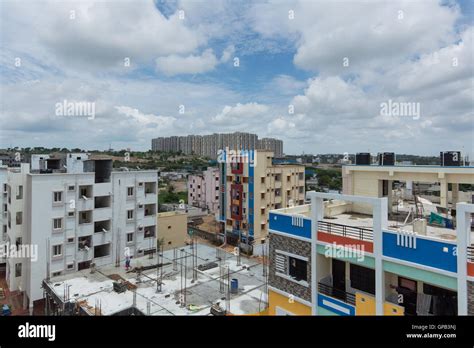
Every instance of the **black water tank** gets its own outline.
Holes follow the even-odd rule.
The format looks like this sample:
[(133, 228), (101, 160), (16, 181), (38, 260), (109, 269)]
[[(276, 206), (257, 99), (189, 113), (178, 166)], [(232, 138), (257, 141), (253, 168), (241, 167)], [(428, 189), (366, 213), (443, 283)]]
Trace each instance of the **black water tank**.
[(459, 151), (443, 151), (445, 152), (440, 152), (440, 162), (441, 166), (461, 166), (461, 152)]
[(391, 152), (386, 152), (382, 153), (379, 153), (378, 156), (378, 163), (379, 165), (388, 166), (393, 166), (395, 163), (395, 153)]
[(356, 165), (370, 165), (371, 163), (371, 157), (370, 153), (357, 153), (356, 156)]

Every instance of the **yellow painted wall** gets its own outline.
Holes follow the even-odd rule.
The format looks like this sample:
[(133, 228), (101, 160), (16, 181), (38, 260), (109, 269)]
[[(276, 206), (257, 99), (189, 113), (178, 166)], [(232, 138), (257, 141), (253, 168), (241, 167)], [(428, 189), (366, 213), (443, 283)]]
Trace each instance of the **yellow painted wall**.
[(185, 246), (185, 242), (188, 237), (187, 230), (187, 214), (183, 212), (174, 211), (172, 212), (163, 212), (157, 214), (157, 224), (158, 228), (157, 239), (164, 239), (164, 250), (168, 250), (176, 247), (180, 247)]
[[(363, 315), (375, 315), (376, 311), (375, 298), (369, 295), (360, 293), (356, 293), (356, 316)], [(388, 302), (384, 302), (384, 315), (404, 315), (404, 307)]]
[(296, 300), (291, 301), (288, 297), (269, 290), (269, 302), (268, 315), (276, 315), (276, 308), (277, 306), (283, 309), (296, 315), (311, 315), (311, 308), (301, 303)]
[(387, 302), (385, 302), (384, 305), (384, 315), (389, 316), (403, 316), (404, 314), (404, 307)]

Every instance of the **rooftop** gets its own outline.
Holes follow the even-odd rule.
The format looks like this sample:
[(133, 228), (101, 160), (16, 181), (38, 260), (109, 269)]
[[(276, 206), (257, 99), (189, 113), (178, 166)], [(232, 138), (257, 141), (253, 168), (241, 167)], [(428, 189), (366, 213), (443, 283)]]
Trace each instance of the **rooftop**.
[[(350, 212), (343, 212), (329, 215), (327, 213), (322, 220), (328, 223), (336, 224), (360, 228), (373, 229), (373, 216)], [(449, 241), (456, 241), (456, 230), (454, 229), (427, 224), (426, 236)], [(311, 204), (307, 204), (293, 207), (272, 210), (273, 213), (277, 213), (291, 215), (297, 215), (311, 218)], [(404, 217), (400, 216), (399, 220), (392, 218), (388, 218), (388, 230), (399, 231), (413, 231), (413, 225), (410, 224), (411, 218), (407, 224), (404, 224)], [(334, 208), (338, 205), (344, 204), (344, 201), (332, 201), (330, 207)], [(471, 232), (471, 240), (474, 240), (474, 232)], [(400, 213), (409, 208), (405, 207), (405, 209), (400, 209)]]
[[(224, 309), (226, 292), (221, 293), (219, 277), (220, 271), (216, 248), (198, 243), (197, 249), (198, 257), (197, 266), (206, 265), (211, 268), (197, 271), (197, 281), (192, 285), (192, 260), (190, 255), (186, 260), (178, 259), (176, 268), (173, 267), (173, 250), (164, 251), (162, 291), (157, 293), (157, 267), (142, 272), (140, 276), (135, 271), (125, 271), (123, 260), (119, 268), (113, 265), (99, 268), (93, 273), (88, 269), (73, 273), (52, 278), (49, 286), (60, 299), (64, 300), (65, 287), (69, 288), (70, 300), (76, 303), (82, 303), (83, 308), (89, 307), (89, 312), (93, 315), (95, 306), (100, 306), (101, 315), (114, 315), (126, 309), (133, 307), (134, 298), (133, 291), (127, 290), (119, 294), (113, 290), (113, 279), (121, 279), (127, 281), (132, 287), (136, 287), (136, 308), (143, 313), (153, 315), (210, 315), (210, 307), (218, 301)], [(238, 293), (231, 294), (230, 309), (231, 314), (246, 314), (257, 313), (265, 308), (264, 281), (262, 265), (254, 258), (241, 257), (241, 265), (237, 265), (237, 257), (220, 249), (222, 257), (222, 265), (229, 266), (230, 278), (238, 280)], [(133, 267), (156, 265), (156, 256), (151, 259), (147, 256), (134, 259), (130, 263)], [(180, 269), (186, 269), (186, 292), (186, 307), (180, 305), (179, 300), (182, 280)], [(181, 249), (191, 254), (191, 245), (178, 250), (178, 258), (181, 254)]]

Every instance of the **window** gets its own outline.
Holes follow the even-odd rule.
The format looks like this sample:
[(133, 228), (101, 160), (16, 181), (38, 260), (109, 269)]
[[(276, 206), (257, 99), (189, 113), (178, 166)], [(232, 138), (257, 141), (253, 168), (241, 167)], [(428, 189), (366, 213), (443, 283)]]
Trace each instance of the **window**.
[(300, 283), (302, 285), (308, 286), (307, 282), (308, 278), (307, 271), (308, 273), (308, 259), (305, 257), (297, 255), (283, 251), (276, 250), (275, 257), (275, 261), (276, 275), (292, 281)]
[(67, 269), (70, 270), (74, 269), (74, 265), (75, 264), (71, 263), (67, 265)]
[(68, 191), (74, 191), (75, 190), (75, 186), (74, 185), (70, 185), (69, 187), (68, 185)]
[(16, 215), (16, 225), (22, 225), (22, 212), (17, 212)]
[(375, 270), (353, 264), (350, 264), (350, 284), (352, 288), (360, 290), (371, 294), (375, 294)]
[(16, 199), (19, 200), (23, 198), (23, 186), (21, 185), (19, 185), (18, 188)]
[(53, 229), (57, 230), (58, 229), (62, 229), (62, 218), (54, 218), (53, 221)]
[(59, 192), (54, 192), (53, 195), (53, 201), (54, 203), (58, 203), (62, 202), (62, 192), (58, 191)]
[(51, 248), (53, 248), (53, 252), (52, 255), (54, 257), (61, 256), (62, 254), (62, 245), (55, 245)]
[(22, 264), (20, 263), (16, 263), (15, 266), (15, 277), (21, 277), (22, 273)]
[(74, 237), (70, 237), (72, 238), (68, 238), (67, 241), (69, 243), (74, 243)]
[(128, 243), (131, 242), (133, 242), (133, 232), (131, 233), (127, 233), (126, 238), (128, 239), (126, 239)]
[(53, 272), (52, 275), (52, 277), (60, 276), (62, 272), (60, 271), (56, 271), (58, 272)]
[(133, 219), (134, 214), (134, 210), (133, 209), (131, 210), (127, 210), (127, 219), (129, 220)]
[(297, 281), (307, 281), (307, 261), (302, 260), (294, 257), (289, 257), (289, 276), (293, 278)]
[(69, 211), (68, 213), (68, 217), (74, 217), (75, 216), (75, 212), (73, 211)]
[(127, 187), (127, 196), (131, 197), (132, 196), (134, 195), (134, 187)]

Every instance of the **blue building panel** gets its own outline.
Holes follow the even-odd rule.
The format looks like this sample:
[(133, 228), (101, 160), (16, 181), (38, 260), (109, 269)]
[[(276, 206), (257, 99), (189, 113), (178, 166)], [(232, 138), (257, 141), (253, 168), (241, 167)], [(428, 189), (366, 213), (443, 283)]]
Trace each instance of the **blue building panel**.
[(248, 207), (247, 211), (249, 212), (249, 228), (248, 226), (249, 232), (249, 236), (252, 237), (254, 236), (254, 183), (254, 169), (253, 165), (249, 165), (249, 192), (248, 203)]
[(457, 272), (457, 262), (456, 245), (449, 243), (420, 238), (416, 238), (416, 246), (413, 242), (410, 246), (403, 245), (404, 243), (397, 242), (397, 234), (387, 232), (383, 232), (383, 255), (386, 256), (427, 266), (451, 272)]
[(336, 299), (322, 294), (318, 293), (317, 297), (318, 299), (318, 306), (336, 314), (342, 316), (355, 316), (355, 307), (342, 301)]
[(272, 230), (289, 234), (300, 237), (311, 239), (311, 219), (303, 219), (303, 226), (298, 226), (293, 224), (293, 220), (291, 216), (274, 213), (270, 212), (269, 217), (269, 226), (270, 230)]

